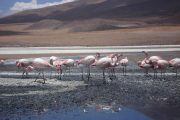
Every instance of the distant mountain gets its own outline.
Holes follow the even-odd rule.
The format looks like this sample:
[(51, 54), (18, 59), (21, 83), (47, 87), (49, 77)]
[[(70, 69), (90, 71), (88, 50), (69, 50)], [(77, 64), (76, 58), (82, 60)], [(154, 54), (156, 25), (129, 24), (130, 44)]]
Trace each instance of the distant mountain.
[[(53, 6), (39, 9), (29, 10), (25, 11), (0, 19), (0, 23), (19, 23), (34, 22), (34, 25), (30, 26), (26, 29), (43, 29), (45, 28), (58, 29), (70, 26), (74, 32), (74, 30), (81, 31), (82, 26), (82, 22), (85, 26), (89, 28), (84, 30), (86, 31), (91, 30), (96, 29), (94, 30), (109, 29), (114, 29), (123, 26), (122, 22), (127, 21), (128, 24), (131, 23), (130, 26), (138, 25), (153, 24), (180, 24), (180, 0), (78, 0), (73, 2), (60, 5)], [(76, 26), (76, 28), (71, 27), (73, 26)], [(103, 22), (99, 22), (100, 19)]]

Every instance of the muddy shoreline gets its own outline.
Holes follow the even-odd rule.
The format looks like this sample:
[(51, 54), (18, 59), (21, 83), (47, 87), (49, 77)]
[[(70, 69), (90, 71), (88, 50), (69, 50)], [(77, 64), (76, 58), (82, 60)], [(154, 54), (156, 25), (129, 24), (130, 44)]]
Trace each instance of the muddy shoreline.
[[(101, 80), (92, 80), (91, 82), (87, 82), (75, 80), (71, 81), (64, 81), (50, 80), (45, 84), (37, 83), (33, 83), (34, 79), (30, 79), (26, 80), (28, 84), (23, 84), (24, 80), (20, 79), (10, 79), (15, 81), (15, 85), (1, 85), (0, 90), (1, 95), (0, 96), (0, 110), (1, 116), (8, 116), (9, 113), (15, 113), (20, 111), (21, 114), (24, 114), (28, 111), (44, 112), (44, 109), (55, 109), (70, 108), (73, 106), (83, 106), (94, 103), (97, 104), (108, 104), (114, 102), (119, 105), (127, 106), (140, 111), (151, 118), (157, 120), (159, 119), (168, 120), (170, 119), (175, 120), (180, 117), (178, 113), (180, 112), (180, 83), (179, 79), (180, 78), (176, 79), (172, 76), (165, 80), (159, 80), (161, 79), (154, 80), (150, 77), (138, 76), (131, 77), (127, 76), (119, 76), (118, 80), (115, 80), (109, 84), (104, 85)], [(0, 78), (1, 84), (4, 80), (8, 80), (8, 78)]]
[[(92, 78), (88, 83), (87, 78), (85, 81), (81, 80), (81, 76), (79, 69), (75, 68), (71, 71), (74, 75), (70, 75), (66, 74), (61, 80), (57, 80), (55, 77), (51, 79), (47, 78), (46, 85), (39, 82), (34, 82), (34, 78), (22, 79), (21, 80), (21, 76), (14, 78), (10, 76), (4, 77), (0, 76), (0, 116), (4, 118), (11, 119), (9, 116), (12, 114), (21, 115), (25, 115), (30, 112), (33, 112), (39, 114), (46, 112), (48, 110), (52, 110), (54, 111), (62, 109), (71, 109), (77, 106), (86, 106), (89, 104), (99, 104), (108, 105), (111, 103), (116, 103), (117, 106), (123, 106), (131, 108), (136, 110), (144, 114), (150, 118), (154, 120), (176, 120), (180, 119), (180, 74), (177, 79), (172, 70), (169, 69), (165, 80), (158, 79), (154, 79), (152, 74), (148, 76), (144, 76), (143, 71), (137, 67), (135, 61), (138, 59), (143, 58), (143, 55), (136, 58), (134, 57), (138, 54), (128, 54), (130, 61), (127, 72), (130, 73), (126, 76), (122, 76), (122, 68), (120, 67), (116, 69), (116, 76), (117, 78), (112, 81), (108, 81), (108, 74), (106, 74), (107, 84), (102, 84), (102, 74), (100, 70), (94, 69), (92, 71)], [(178, 57), (179, 53), (177, 52), (174, 53), (170, 52), (168, 54), (162, 53), (161, 55), (166, 59), (177, 56)], [(1, 69), (1, 72), (8, 70), (7, 69)], [(6, 72), (15, 72), (13, 69)], [(131, 73), (133, 75), (128, 75)]]

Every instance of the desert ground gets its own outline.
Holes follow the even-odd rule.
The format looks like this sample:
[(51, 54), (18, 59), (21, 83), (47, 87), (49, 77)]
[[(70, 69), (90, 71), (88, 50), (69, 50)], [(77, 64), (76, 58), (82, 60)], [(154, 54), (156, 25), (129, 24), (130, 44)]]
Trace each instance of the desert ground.
[(35, 46), (33, 47), (44, 46), (93, 46), (97, 46), (130, 45), (144, 45), (165, 44), (180, 44), (180, 26), (178, 25), (168, 25), (164, 26), (154, 25), (142, 27), (126, 28), (111, 30), (98, 31), (80, 32), (72, 32), (67, 29), (57, 29), (59, 30), (51, 29), (29, 30), (25, 29), (33, 23), (16, 24), (14, 23), (12, 24), (0, 24), (0, 46), (3, 47), (30, 47)]
[[(78, 107), (85, 108), (90, 105), (101, 105), (107, 106), (112, 103), (116, 106), (124, 106), (140, 112), (146, 116), (151, 120), (176, 120), (180, 119), (179, 113), (180, 111), (180, 75), (176, 79), (174, 71), (169, 67), (166, 74), (166, 79), (160, 79), (160, 73), (157, 79), (153, 79), (153, 71), (150, 71), (150, 76), (144, 76), (143, 70), (138, 67), (136, 63), (137, 60), (144, 58), (144, 55), (141, 53), (124, 53), (129, 59), (129, 63), (127, 69), (127, 76), (122, 76), (122, 67), (120, 66), (115, 69), (116, 73), (116, 77), (111, 80), (108, 76), (108, 71), (106, 71), (106, 84), (103, 84), (102, 79), (102, 71), (96, 68), (92, 68), (92, 77), (89, 81), (81, 79), (81, 69), (77, 67), (72, 68), (70, 73), (63, 74), (62, 80), (58, 80), (53, 72), (53, 78), (50, 79), (49, 75), (49, 71), (46, 71), (47, 82), (44, 84), (41, 83), (41, 79), (37, 80), (40, 82), (34, 82), (34, 72), (30, 73), (30, 77), (28, 78), (21, 79), (21, 74), (19, 70), (17, 73), (17, 69), (12, 61), (16, 60), (12, 58), (8, 62), (12, 63), (1, 67), (0, 82), (0, 114), (3, 120), (10, 119), (23, 119), (23, 116), (25, 116), (29, 119), (42, 119), (44, 118), (39, 116), (49, 116), (45, 119), (58, 119), (49, 111), (53, 111), (60, 115), (62, 114), (57, 111), (60, 110), (65, 109), (65, 111), (72, 111)], [(151, 55), (159, 55), (168, 60), (175, 57), (180, 57), (178, 52), (152, 52)], [(71, 58), (78, 59), (75, 55), (69, 56), (64, 56), (64, 58)], [(77, 114), (73, 115), (76, 117)]]

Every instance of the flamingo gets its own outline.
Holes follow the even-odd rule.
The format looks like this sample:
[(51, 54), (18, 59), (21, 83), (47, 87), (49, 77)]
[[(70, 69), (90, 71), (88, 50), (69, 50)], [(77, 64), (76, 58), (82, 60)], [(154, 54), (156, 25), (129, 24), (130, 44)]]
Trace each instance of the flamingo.
[(145, 75), (148, 75), (148, 72), (151, 67), (152, 69), (152, 65), (148, 63), (146, 63), (147, 59), (148, 58), (144, 58), (143, 60), (137, 62), (138, 66), (143, 69), (145, 69)]
[[(142, 51), (145, 55), (147, 59), (144, 61), (148, 64), (149, 64), (153, 66), (157, 63), (158, 60), (162, 60), (163, 59), (159, 56), (150, 56), (149, 58), (149, 54), (145, 51)], [(154, 78), (156, 76), (157, 72), (156, 70), (158, 69), (153, 69), (154, 71)]]
[(81, 65), (82, 69), (82, 80), (84, 80), (83, 72), (83, 68), (86, 67), (88, 68), (87, 75), (88, 73), (87, 78), (88, 76), (88, 80), (89, 82), (90, 74), (90, 67), (93, 63), (99, 59), (100, 55), (100, 53), (96, 53), (96, 56), (91, 55), (84, 57), (81, 59), (76, 61), (77, 65)]
[(61, 80), (62, 70), (62, 65), (64, 61), (63, 59), (50, 59), (50, 64), (54, 67), (55, 67), (58, 74), (58, 79)]
[(0, 65), (4, 65), (5, 60), (3, 59), (0, 60)]
[(178, 70), (180, 67), (180, 58), (175, 58), (169, 61), (169, 66), (174, 68), (176, 72), (176, 79), (177, 77)]
[(128, 58), (126, 57), (120, 60), (121, 67), (122, 65), (123, 67), (123, 75), (126, 75), (126, 68), (128, 64)]
[(34, 70), (38, 71), (38, 75), (35, 80), (36, 83), (37, 79), (41, 77), (40, 75), (42, 74), (42, 79), (45, 81), (42, 83), (45, 83), (46, 77), (45, 79), (44, 73), (44, 69), (49, 68), (54, 68), (54, 66), (53, 66), (47, 61), (41, 58), (36, 58), (31, 62), (33, 63), (26, 68), (26, 69), (30, 71), (31, 69), (31, 71)]
[(112, 59), (112, 61), (116, 61), (116, 64), (113, 66), (108, 68), (111, 70), (112, 75), (110, 75), (110, 80), (111, 79), (113, 79), (111, 77), (116, 77), (115, 74), (115, 67), (119, 66), (120, 65), (121, 57), (124, 55), (122, 54), (118, 54), (114, 53), (116, 54), (109, 54), (107, 57)]
[(149, 54), (145, 51), (142, 51), (145, 55), (147, 59), (145, 62), (148, 63), (152, 64), (157, 61), (163, 59), (159, 56), (150, 56), (149, 58)]
[[(163, 76), (164, 80), (165, 78), (165, 74), (166, 70), (169, 65), (169, 62), (166, 60), (159, 60), (155, 62), (154, 61), (154, 66), (153, 66), (156, 71), (159, 69), (161, 72), (161, 80)], [(157, 71), (154, 77), (157, 78)]]
[[(59, 58), (55, 56), (51, 56), (49, 60), (49, 62), (52, 66), (53, 64), (53, 62), (59, 59)], [(52, 74), (53, 70), (51, 70), (50, 76), (50, 80), (52, 78)]]
[(25, 72), (26, 74), (26, 78), (28, 76), (28, 72), (26, 68), (32, 64), (32, 60), (26, 59), (20, 59), (16, 61), (16, 65), (18, 68), (18, 69), (23, 71), (22, 76), (23, 79)]
[(53, 62), (59, 59), (57, 58), (59, 57), (53, 56), (51, 56), (50, 59), (49, 63), (52, 65), (53, 65)]
[(71, 59), (65, 59), (62, 64), (64, 66), (69, 69), (69, 75), (70, 73), (70, 68), (75, 66), (75, 60)]
[(145, 75), (148, 75), (148, 72), (151, 67), (152, 69), (152, 65), (151, 65), (147, 63), (143, 60), (142, 61), (138, 61), (137, 63), (140, 68), (145, 69)]
[(103, 83), (105, 84), (106, 83), (105, 78), (105, 69), (109, 68), (116, 67), (118, 63), (118, 59), (116, 55), (115, 58), (115, 59), (109, 57), (105, 57), (101, 58), (100, 59), (96, 61), (94, 65), (98, 68), (102, 69), (103, 75)]
[(58, 60), (54, 61), (54, 64), (53, 64), (55, 67), (57, 71), (58, 75), (58, 79), (61, 80), (63, 78), (61, 77), (63, 70), (62, 69), (62, 65), (64, 61), (65, 60)]

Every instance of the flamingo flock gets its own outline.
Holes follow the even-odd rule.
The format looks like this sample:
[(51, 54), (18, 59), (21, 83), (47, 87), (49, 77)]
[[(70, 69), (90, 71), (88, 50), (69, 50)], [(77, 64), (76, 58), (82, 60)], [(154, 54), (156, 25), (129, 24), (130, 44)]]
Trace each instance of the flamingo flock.
[[(29, 59), (20, 59), (16, 61), (16, 66), (18, 70), (22, 71), (22, 78), (27, 77), (29, 72), (34, 71), (37, 73), (37, 77), (36, 77), (35, 81), (37, 81), (37, 79), (43, 79), (44, 84), (46, 80), (44, 72), (47, 69), (55, 70), (58, 74), (58, 79), (62, 79), (61, 75), (64, 71), (64, 75), (68, 69), (70, 75), (71, 69), (73, 67), (77, 67), (81, 69), (82, 75), (82, 80), (84, 80), (84, 70), (87, 70), (87, 76), (86, 76), (88, 80), (89, 81), (91, 77), (91, 69), (94, 68), (100, 69), (102, 71), (102, 75), (103, 83), (106, 83), (106, 80), (105, 71), (109, 69), (111, 76), (115, 76), (115, 69), (117, 66), (121, 66), (123, 75), (126, 76), (128, 63), (129, 63), (128, 57), (123, 55), (124, 54), (119, 54), (115, 53), (107, 55), (108, 56), (101, 57), (100, 53), (96, 53), (96, 55), (88, 55), (75, 60), (73, 59), (63, 59), (59, 57), (53, 56), (51, 56), (48, 60), (41, 58), (36, 58), (31, 60)], [(148, 75), (150, 69), (154, 71), (154, 78), (157, 79), (158, 73), (159, 70), (160, 72), (160, 77), (161, 79), (165, 79), (165, 75), (166, 71), (169, 67), (174, 69), (176, 74), (176, 78), (178, 75), (178, 70), (180, 67), (180, 58), (175, 58), (171, 60), (166, 60), (159, 56), (149, 56), (148, 52), (144, 51), (141, 52), (146, 56), (141, 60), (137, 61), (137, 65), (145, 71), (145, 75)], [(4, 60), (1, 60), (0, 63), (2, 65), (4, 64)]]
[(154, 71), (154, 78), (157, 78), (158, 70), (160, 71), (161, 75), (161, 79), (165, 79), (165, 74), (168, 67), (171, 67), (176, 70), (176, 78), (177, 76), (177, 72), (179, 67), (180, 69), (180, 58), (175, 58), (171, 60), (167, 61), (169, 60), (166, 60), (159, 56), (149, 56), (149, 54), (145, 51), (143, 51), (141, 52), (145, 54), (145, 58), (141, 61), (139, 61), (137, 62), (139, 67), (145, 69), (145, 73), (148, 74), (148, 70), (151, 69)]

